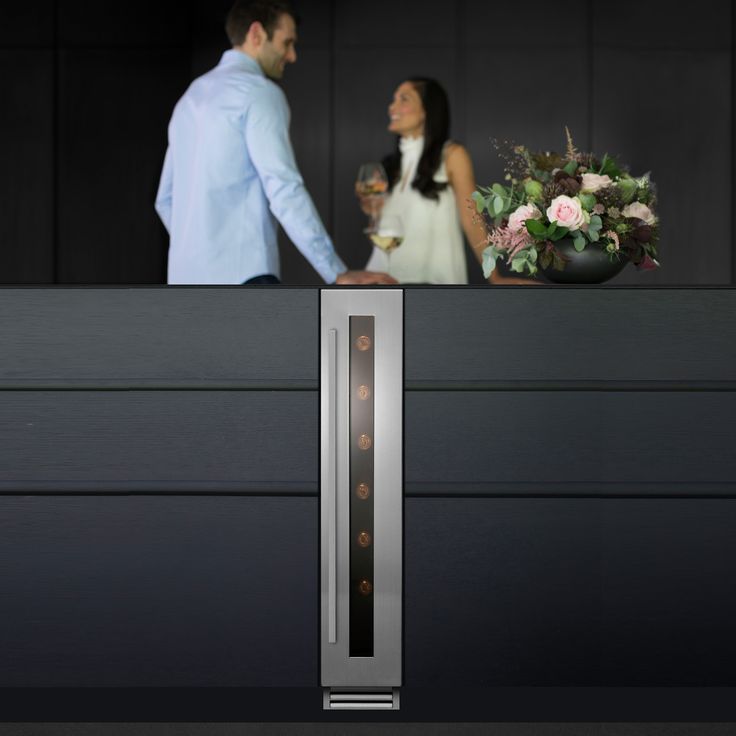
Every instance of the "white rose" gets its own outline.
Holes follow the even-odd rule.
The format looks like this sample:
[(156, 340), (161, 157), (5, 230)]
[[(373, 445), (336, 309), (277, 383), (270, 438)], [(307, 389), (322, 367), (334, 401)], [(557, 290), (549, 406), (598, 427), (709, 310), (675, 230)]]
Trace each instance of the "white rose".
[(600, 175), (592, 173), (584, 173), (582, 177), (581, 191), (585, 193), (593, 193), (612, 184), (612, 181), (608, 175)]
[(509, 216), (508, 227), (512, 232), (517, 232), (525, 227), (526, 220), (531, 219), (541, 219), (542, 215), (541, 211), (533, 204), (527, 204), (519, 207)]
[(567, 228), (572, 231), (580, 229), (586, 222), (586, 218), (580, 201), (577, 197), (573, 198), (563, 195), (561, 195), (553, 199), (546, 213), (550, 222), (556, 222), (558, 226)]
[(634, 202), (627, 205), (622, 211), (622, 216), (629, 218), (635, 218), (645, 221), (648, 225), (652, 225), (656, 223), (656, 217), (648, 207), (642, 203), (638, 202)]

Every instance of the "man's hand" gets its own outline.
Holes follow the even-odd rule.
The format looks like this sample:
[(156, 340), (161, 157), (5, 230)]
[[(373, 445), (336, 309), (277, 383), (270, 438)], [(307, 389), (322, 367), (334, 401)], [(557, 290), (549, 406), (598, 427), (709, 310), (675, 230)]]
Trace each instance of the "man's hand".
[(377, 284), (385, 284), (391, 285), (399, 283), (395, 279), (386, 273), (367, 271), (347, 271), (338, 275), (335, 283), (339, 285), (354, 285)]

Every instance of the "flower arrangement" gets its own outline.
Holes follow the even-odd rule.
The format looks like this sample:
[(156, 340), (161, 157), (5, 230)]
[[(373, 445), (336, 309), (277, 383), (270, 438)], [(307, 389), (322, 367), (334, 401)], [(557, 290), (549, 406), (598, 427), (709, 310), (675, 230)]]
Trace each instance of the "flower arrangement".
[(612, 261), (627, 258), (640, 269), (652, 269), (660, 266), (657, 261), (658, 221), (654, 211), (657, 196), (648, 174), (636, 178), (606, 154), (599, 160), (589, 153), (577, 152), (567, 127), (567, 150), (565, 156), (550, 152), (532, 152), (520, 144), (503, 150), (497, 145), (504, 163), (506, 185), (496, 183), (489, 188), (480, 187), (472, 196), (478, 212), (491, 226), (483, 256), (484, 275), (488, 278), (501, 258), (514, 272), (534, 275), (540, 268), (563, 270), (568, 260), (554, 245), (563, 238), (570, 238), (577, 253), (591, 246), (600, 248)]

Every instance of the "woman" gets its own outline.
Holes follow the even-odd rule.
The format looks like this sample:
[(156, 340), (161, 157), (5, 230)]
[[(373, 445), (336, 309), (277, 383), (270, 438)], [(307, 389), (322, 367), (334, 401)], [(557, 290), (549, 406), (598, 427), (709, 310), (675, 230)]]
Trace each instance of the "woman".
[[(464, 284), (468, 282), (463, 240), (463, 230), (480, 263), (485, 245), (485, 229), (475, 221), (471, 196), (476, 187), (471, 159), (465, 147), (449, 140), (450, 115), (447, 94), (435, 80), (427, 78), (412, 78), (402, 83), (397, 89), (388, 110), (390, 122), (387, 130), (398, 135), (396, 150), (382, 161), (389, 180), (390, 192), (383, 206), (384, 212), (401, 218), (404, 234), (402, 244), (388, 256), (376, 247), (365, 269), (387, 272), (402, 283)], [(504, 277), (493, 271), (490, 282), (529, 284), (528, 280)], [(367, 213), (375, 203), (361, 197), (361, 205)]]

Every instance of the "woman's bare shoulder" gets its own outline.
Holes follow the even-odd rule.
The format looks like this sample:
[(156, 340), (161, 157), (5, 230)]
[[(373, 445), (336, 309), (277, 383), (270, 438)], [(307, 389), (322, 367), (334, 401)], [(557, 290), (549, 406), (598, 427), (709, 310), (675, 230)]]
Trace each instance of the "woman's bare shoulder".
[(444, 151), (445, 161), (448, 171), (453, 169), (460, 168), (472, 167), (472, 162), (468, 150), (461, 144), (454, 141), (448, 141), (445, 145)]

